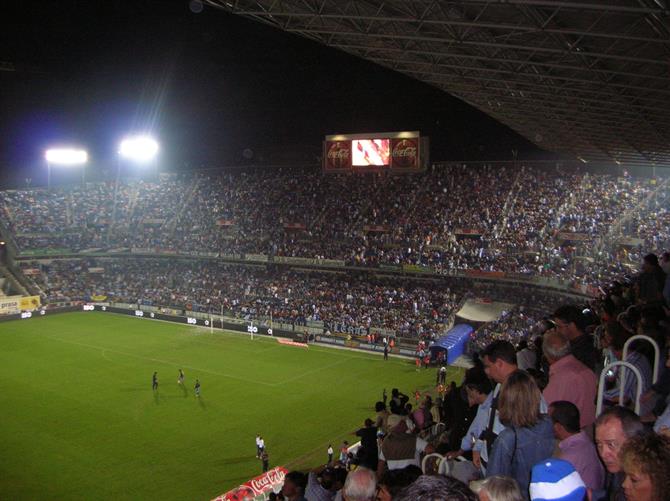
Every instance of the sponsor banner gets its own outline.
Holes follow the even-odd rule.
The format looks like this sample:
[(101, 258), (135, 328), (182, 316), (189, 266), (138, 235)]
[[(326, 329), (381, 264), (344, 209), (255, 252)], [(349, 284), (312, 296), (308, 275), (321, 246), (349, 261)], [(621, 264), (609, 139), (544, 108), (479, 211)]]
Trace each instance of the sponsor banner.
[(40, 275), (40, 270), (36, 268), (26, 268), (22, 270), (22, 272), (24, 275), (31, 276)]
[(242, 258), (243, 257), (239, 254), (238, 254), (219, 253), (218, 256), (219, 257), (224, 260), (238, 260)]
[(88, 269), (88, 273), (91, 274), (100, 274), (104, 273), (105, 270), (104, 267), (89, 267)]
[(108, 296), (106, 295), (94, 295), (90, 296), (91, 301), (98, 302), (103, 302), (107, 300)]
[(626, 246), (635, 247), (640, 246), (644, 244), (644, 240), (643, 239), (635, 238), (630, 238), (622, 237), (617, 240), (617, 244), (622, 246)]
[(328, 344), (340, 345), (344, 345), (345, 343), (346, 342), (342, 339), (338, 337), (330, 336), (324, 336), (318, 335), (317, 334), (316, 339), (318, 342), (322, 342)]
[(159, 226), (165, 223), (166, 220), (162, 218), (146, 218), (142, 220), (142, 224), (147, 225), (157, 225)]
[(402, 265), (398, 264), (381, 264), (377, 267), (381, 270), (398, 271), (402, 270)]
[(508, 278), (516, 280), (532, 280), (533, 278), (532, 274), (528, 274), (513, 272), (506, 272), (505, 275)]
[(423, 267), (419, 265), (405, 264), (401, 266), (404, 272), (414, 273), (418, 273), (431, 274), (434, 272), (429, 268)]
[(386, 225), (363, 225), (363, 230), (367, 232), (376, 232), (380, 233), (389, 232), (391, 231), (390, 227)]
[(153, 249), (147, 248), (138, 248), (134, 247), (131, 249), (131, 253), (136, 254), (152, 254), (154, 253)]
[(358, 348), (360, 347), (360, 343), (358, 341), (350, 340), (346, 340), (344, 344), (345, 344), (346, 347), (353, 348)]
[(306, 229), (306, 225), (302, 223), (284, 223), (283, 225), (284, 229), (291, 230), (304, 230)]
[(413, 138), (401, 138), (391, 139), (391, 168), (396, 169), (419, 169), (419, 137)]
[(308, 348), (308, 344), (306, 343), (293, 341), (292, 339), (278, 337), (276, 338), (279, 344), (286, 345), (307, 348)]
[(220, 227), (229, 227), (234, 225), (234, 221), (231, 219), (222, 218), (218, 218), (216, 221), (216, 225)]
[(456, 228), (454, 232), (457, 235), (475, 236), (479, 236), (483, 234), (484, 233), (480, 230), (472, 228)]
[(41, 256), (46, 255), (50, 256), (55, 255), (74, 254), (70, 249), (64, 248), (59, 248), (55, 249), (33, 249), (23, 250), (20, 252), (20, 256)]
[(283, 256), (277, 256), (272, 259), (276, 262), (289, 264), (323, 266), (344, 267), (346, 263), (342, 260), (322, 259), (306, 258)]
[(591, 240), (591, 236), (585, 233), (571, 232), (560, 232), (556, 235), (558, 239), (564, 241), (578, 241), (582, 242)]
[(500, 278), (504, 278), (505, 274), (504, 272), (469, 269), (470, 270), (465, 270), (465, 274), (469, 276), (478, 277)]
[(20, 298), (19, 303), (19, 308), (23, 311), (32, 311), (38, 309), (41, 305), (41, 300), (39, 296), (25, 296)]
[(332, 172), (343, 171), (351, 169), (352, 163), (351, 141), (325, 141), (324, 148), (324, 170)]
[(130, 249), (126, 247), (123, 247), (119, 248), (113, 248), (108, 250), (109, 253), (117, 253), (128, 252)]
[(276, 467), (263, 474), (248, 481), (236, 488), (213, 499), (212, 501), (267, 501), (271, 492), (279, 493), (284, 483), (285, 476), (289, 471), (283, 467)]
[(263, 254), (245, 254), (244, 256), (244, 260), (246, 261), (259, 262), (268, 262), (268, 256)]
[(10, 296), (6, 297), (0, 298), (0, 315), (5, 315), (18, 314), (20, 311), (20, 304), (21, 296)]
[(99, 252), (103, 250), (102, 248), (88, 248), (80, 251), (81, 254), (94, 253)]

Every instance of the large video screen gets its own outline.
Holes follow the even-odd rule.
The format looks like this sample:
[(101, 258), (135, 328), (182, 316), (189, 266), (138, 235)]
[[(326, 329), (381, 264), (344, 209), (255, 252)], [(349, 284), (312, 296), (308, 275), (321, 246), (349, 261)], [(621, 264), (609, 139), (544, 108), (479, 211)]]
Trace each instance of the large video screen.
[(352, 166), (386, 166), (390, 165), (390, 139), (354, 139), (352, 142)]

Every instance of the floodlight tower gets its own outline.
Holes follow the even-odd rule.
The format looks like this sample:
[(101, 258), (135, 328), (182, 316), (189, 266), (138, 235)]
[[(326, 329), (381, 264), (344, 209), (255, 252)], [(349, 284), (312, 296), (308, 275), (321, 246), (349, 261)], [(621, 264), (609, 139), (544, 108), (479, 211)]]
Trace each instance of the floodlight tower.
[(54, 148), (46, 150), (45, 154), (45, 159), (47, 163), (48, 179), (48, 187), (50, 190), (51, 178), (51, 166), (60, 166), (69, 167), (80, 166), (82, 170), (82, 184), (84, 183), (85, 165), (88, 160), (88, 154), (86, 150), (73, 148)]
[(137, 135), (124, 138), (120, 143), (118, 152), (119, 158), (123, 157), (138, 165), (143, 165), (150, 164), (153, 160), (153, 164), (156, 170), (156, 177), (158, 177), (158, 166), (156, 161), (159, 149), (159, 144), (155, 139), (147, 135)]

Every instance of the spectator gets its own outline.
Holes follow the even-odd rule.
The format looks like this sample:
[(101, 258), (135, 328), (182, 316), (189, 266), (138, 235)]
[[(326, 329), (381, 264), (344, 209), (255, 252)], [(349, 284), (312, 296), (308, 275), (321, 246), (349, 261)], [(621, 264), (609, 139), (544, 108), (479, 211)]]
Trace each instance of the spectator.
[(525, 339), (519, 342), (517, 350), (517, 365), (519, 369), (524, 370), (535, 368), (537, 355), (536, 355), (535, 351), (530, 348), (528, 343)]
[(402, 469), (410, 465), (421, 466), (421, 454), (429, 454), (433, 452), (434, 448), (418, 436), (407, 433), (407, 425), (405, 417), (395, 414), (391, 414), (388, 419), (388, 425), (389, 431), (386, 437), (382, 441), (379, 453), (379, 460), (377, 470), (378, 478), (381, 478), (386, 467), (390, 470)]
[(620, 452), (620, 459), (625, 475), (625, 479), (623, 483), (623, 488), (627, 501), (655, 501), (668, 498), (670, 491), (670, 438), (650, 433), (645, 435), (633, 437), (624, 444)]
[(355, 433), (361, 440), (361, 446), (358, 452), (358, 456), (360, 461), (360, 465), (370, 469), (376, 469), (378, 460), (377, 433), (377, 428), (372, 420), (368, 418), (364, 423), (364, 427), (358, 429)]
[(646, 304), (659, 302), (663, 300), (663, 293), (666, 281), (666, 275), (659, 263), (658, 257), (654, 254), (649, 253), (644, 258), (642, 268), (642, 272), (638, 278), (638, 302)]
[(506, 380), (508, 376), (517, 370), (516, 361), (516, 353), (512, 344), (507, 341), (494, 341), (485, 348), (481, 353), (485, 374), (497, 384), (485, 402), (490, 408), (488, 421), (485, 429), (477, 440), (473, 449), (473, 463), (477, 468), (486, 467), (491, 450), (495, 440), (505, 427), (499, 418), (498, 398), (502, 383)]
[[(604, 397), (610, 402), (621, 405), (627, 405), (635, 400), (637, 391), (637, 377), (629, 370), (625, 370), (625, 375), (622, 380), (622, 367), (616, 369), (616, 383), (611, 389), (604, 391)], [(611, 350), (617, 360), (622, 360), (623, 356), (623, 349), (626, 342), (632, 334), (625, 330), (622, 325), (618, 322), (611, 321), (606, 324), (606, 339), (605, 343)], [(650, 389), (652, 380), (652, 372), (650, 364), (646, 357), (634, 349), (632, 344), (624, 360), (636, 367), (642, 376), (642, 395)], [(645, 410), (640, 412), (644, 416), (653, 406), (653, 400), (644, 406)], [(624, 401), (619, 403), (620, 387), (624, 387)]]
[(559, 452), (558, 457), (571, 463), (577, 471), (587, 487), (593, 490), (599, 490), (603, 488), (605, 474), (604, 469), (599, 459), (594, 443), (584, 431), (580, 429), (580, 410), (570, 401), (555, 401), (549, 405), (549, 411), (553, 424), (554, 435), (559, 442), (558, 446)]
[(533, 466), (531, 475), (530, 492), (530, 497), (531, 501), (583, 501), (586, 499), (587, 489), (578, 473), (575, 469), (569, 462), (559, 459), (545, 459)]
[(336, 485), (335, 470), (327, 465), (323, 465), (307, 473), (307, 483), (305, 491), (305, 498), (309, 501), (330, 501), (334, 499), (335, 493), (341, 486)]
[(508, 376), (501, 388), (499, 402), (499, 410), (500, 420), (506, 427), (495, 440), (487, 468), (487, 477), (497, 475), (510, 476), (518, 482), (524, 499), (528, 499), (528, 487), (530, 483), (530, 471), (533, 465), (542, 459), (552, 455), (554, 448), (554, 438), (551, 420), (547, 416), (540, 413), (541, 393), (534, 381), (526, 372), (517, 370)]
[(660, 262), (660, 266), (662, 270), (666, 275), (663, 291), (663, 296), (666, 306), (670, 307), (670, 252), (667, 251), (662, 254)]
[(517, 482), (512, 478), (499, 476), (493, 476), (480, 481), (472, 482), (471, 487), (474, 492), (478, 495), (480, 501), (523, 501), (523, 497), (519, 489)]
[(599, 364), (600, 355), (595, 347), (594, 341), (592, 336), (585, 333), (585, 321), (584, 316), (577, 306), (562, 306), (554, 312), (553, 317), (557, 331), (567, 337), (570, 343), (571, 351), (572, 355), (590, 369), (595, 372)]
[[(459, 450), (451, 451), (446, 454), (446, 459), (451, 460), (461, 456), (471, 459), (473, 447), (488, 425), (490, 408), (492, 400), (489, 397), (492, 390), (490, 382), (483, 373), (479, 378), (470, 373), (464, 385), (467, 396), (469, 407), (477, 406), (477, 411), (476, 415), (470, 426), (466, 434), (462, 437)], [(479, 470), (471, 461), (455, 461), (450, 464), (450, 474), (460, 480), (467, 483), (479, 477)]]
[(360, 467), (348, 474), (342, 490), (342, 496), (345, 501), (374, 501), (376, 497), (377, 480), (374, 471), (364, 467)]
[(378, 490), (377, 501), (391, 501), (397, 498), (400, 491), (410, 485), (422, 475), (422, 469), (416, 466), (410, 465), (405, 468), (393, 470), (387, 470), (378, 483)]
[(390, 403), (390, 410), (391, 414), (405, 414), (405, 406), (409, 400), (409, 397), (401, 392), (396, 388), (392, 388), (392, 397)]
[(303, 473), (296, 471), (292, 471), (287, 473), (284, 479), (284, 483), (281, 492), (286, 501), (307, 501), (304, 495), (307, 482), (305, 475)]
[(463, 483), (458, 480), (451, 477), (422, 475), (416, 481), (406, 488), (402, 490), (398, 496), (394, 501), (477, 501), (477, 496)]
[(564, 335), (557, 331), (553, 330), (545, 333), (542, 350), (549, 364), (549, 382), (542, 393), (548, 405), (556, 401), (568, 401), (573, 403), (578, 407), (581, 418), (580, 428), (591, 426), (595, 420), (595, 402), (597, 390), (597, 380), (595, 374), (570, 353), (570, 342)]
[(630, 439), (644, 432), (644, 426), (637, 415), (630, 410), (619, 406), (615, 406), (604, 411), (597, 419), (595, 425), (595, 442), (601, 460), (608, 473), (605, 480), (604, 492), (598, 492), (594, 494), (594, 499), (599, 500), (606, 496), (612, 501), (621, 501), (625, 498), (622, 486), (624, 475), (619, 455), (622, 447)]
[(385, 434), (387, 427), (387, 421), (389, 413), (384, 402), (380, 401), (375, 403), (376, 419), (375, 424), (380, 434)]

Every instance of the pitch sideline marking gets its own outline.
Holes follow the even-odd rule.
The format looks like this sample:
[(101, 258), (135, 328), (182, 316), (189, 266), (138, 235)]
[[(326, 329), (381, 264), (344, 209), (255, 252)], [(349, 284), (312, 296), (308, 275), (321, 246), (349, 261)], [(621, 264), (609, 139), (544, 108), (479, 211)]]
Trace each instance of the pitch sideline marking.
[(105, 351), (127, 356), (133, 358), (155, 362), (176, 367), (183, 367), (188, 369), (213, 375), (237, 380), (253, 384), (259, 384), (272, 387), (276, 385), (276, 383), (269, 383), (261, 381), (257, 381), (232, 375), (199, 368), (178, 363), (171, 361), (137, 355), (119, 350), (108, 348), (104, 348), (99, 346), (53, 337), (46, 337), (50, 339), (65, 343), (86, 347), (92, 349), (98, 350), (104, 353)]

